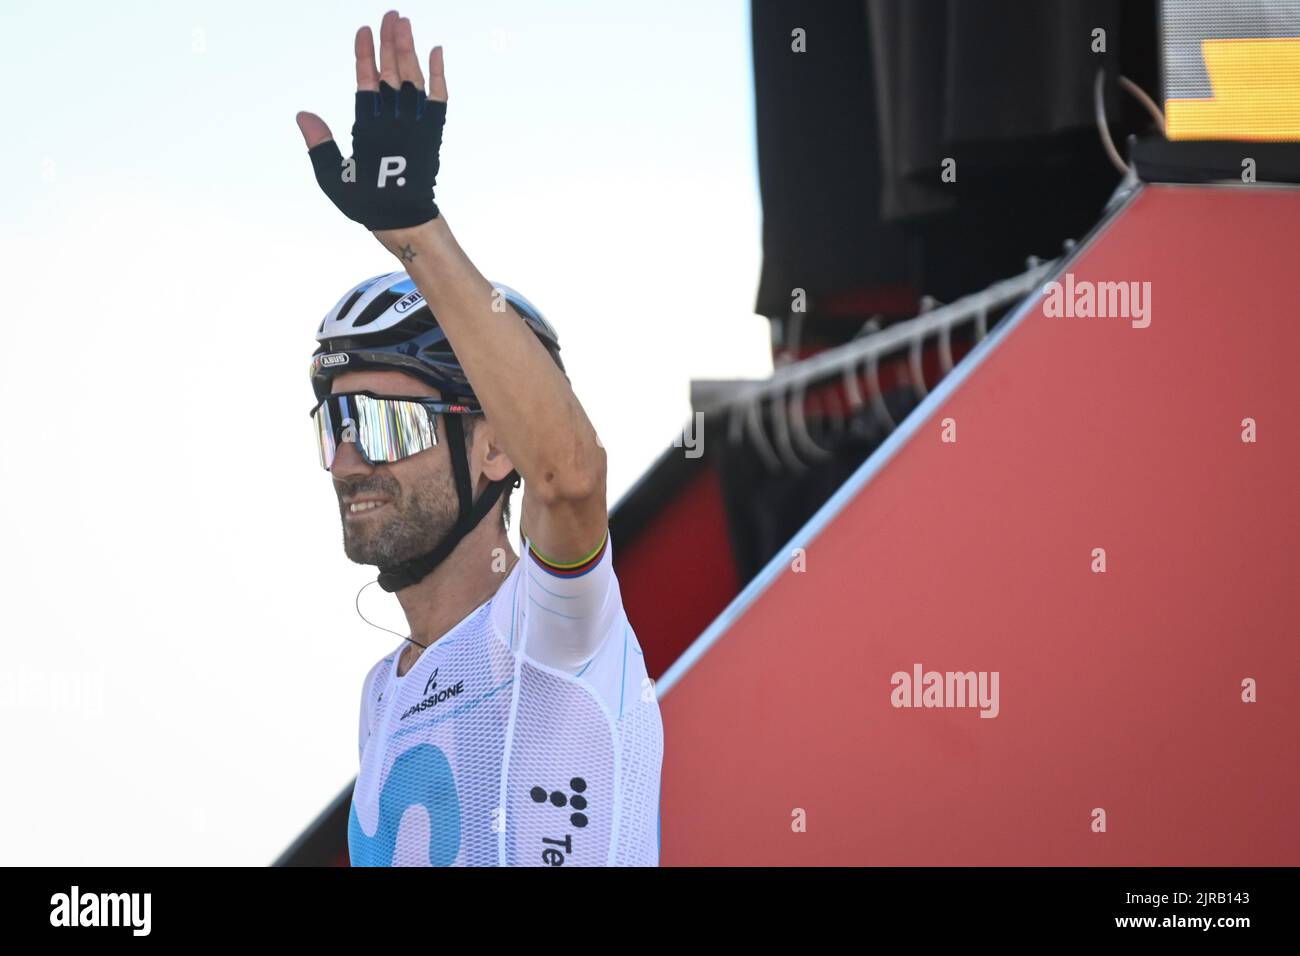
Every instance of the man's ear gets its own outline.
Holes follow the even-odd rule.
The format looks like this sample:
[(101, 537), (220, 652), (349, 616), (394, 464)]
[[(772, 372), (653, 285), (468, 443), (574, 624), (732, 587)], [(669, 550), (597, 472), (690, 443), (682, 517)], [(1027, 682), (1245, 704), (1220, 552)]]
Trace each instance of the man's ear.
[(489, 423), (482, 419), (476, 427), (473, 439), (475, 447), (475, 454), (479, 456), (482, 472), (491, 482), (503, 479), (514, 470), (514, 465), (504, 450), (497, 443), (497, 436)]

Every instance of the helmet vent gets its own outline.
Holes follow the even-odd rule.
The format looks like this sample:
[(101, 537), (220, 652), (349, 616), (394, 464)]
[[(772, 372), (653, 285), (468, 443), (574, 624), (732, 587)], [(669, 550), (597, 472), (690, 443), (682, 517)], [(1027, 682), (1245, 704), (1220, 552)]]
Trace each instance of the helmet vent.
[(373, 323), (382, 316), (399, 297), (390, 293), (384, 293), (371, 302), (362, 313), (352, 324), (352, 328), (361, 328)]
[(338, 316), (345, 316), (366, 291), (364, 287), (359, 289), (352, 294), (338, 311)]

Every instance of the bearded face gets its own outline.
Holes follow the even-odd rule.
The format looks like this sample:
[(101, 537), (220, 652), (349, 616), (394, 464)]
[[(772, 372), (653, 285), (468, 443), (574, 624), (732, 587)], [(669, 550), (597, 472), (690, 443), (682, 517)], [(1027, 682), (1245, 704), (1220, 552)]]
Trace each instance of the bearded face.
[[(440, 442), (433, 448), (394, 462), (369, 465), (352, 443), (341, 443), (331, 468), (342, 523), (345, 553), (350, 560), (365, 565), (389, 566), (428, 552), (443, 540), (458, 519), (459, 507), (445, 435), (445, 425), (440, 416), (435, 424)], [(437, 390), (402, 372), (373, 370), (340, 374), (334, 379), (332, 392), (370, 391), (377, 394), (438, 397)]]
[(430, 551), (446, 536), (456, 521), (459, 506), (447, 464), (445, 446), (439, 446), (397, 462), (379, 466), (368, 475), (335, 478), (343, 530), (345, 553), (350, 560), (360, 564), (380, 566), (392, 565)]

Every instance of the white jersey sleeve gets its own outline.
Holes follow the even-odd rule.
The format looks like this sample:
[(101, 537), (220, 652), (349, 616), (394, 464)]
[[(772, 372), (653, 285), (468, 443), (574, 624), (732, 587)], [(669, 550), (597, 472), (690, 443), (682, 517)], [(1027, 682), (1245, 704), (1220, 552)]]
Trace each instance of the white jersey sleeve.
[(625, 620), (620, 593), (612, 565), (612, 544), (608, 530), (595, 550), (581, 561), (565, 564), (554, 563), (538, 553), (526, 538), (509, 598), (496, 603), (502, 633), (511, 635), (511, 646), (535, 662), (572, 674), (586, 666), (611, 636), (618, 632)]

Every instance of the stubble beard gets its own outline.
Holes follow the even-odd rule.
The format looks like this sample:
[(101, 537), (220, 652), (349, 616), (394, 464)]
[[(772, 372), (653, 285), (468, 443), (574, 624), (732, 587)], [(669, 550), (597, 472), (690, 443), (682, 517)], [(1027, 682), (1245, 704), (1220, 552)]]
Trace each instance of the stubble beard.
[(446, 535), (454, 523), (458, 510), (450, 488), (445, 487), (434, 477), (425, 480), (409, 494), (395, 481), (378, 482), (372, 479), (348, 488), (346, 493), (354, 495), (369, 493), (379, 494), (389, 499), (382, 519), (364, 518), (349, 522), (347, 506), (340, 501), (345, 555), (355, 563), (383, 567), (390, 566), (431, 551)]

